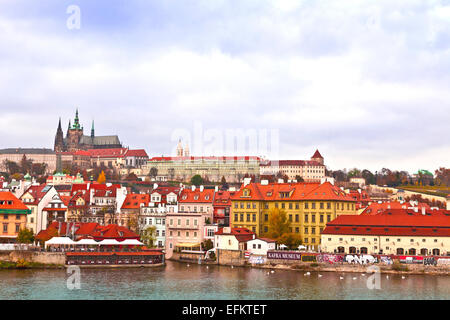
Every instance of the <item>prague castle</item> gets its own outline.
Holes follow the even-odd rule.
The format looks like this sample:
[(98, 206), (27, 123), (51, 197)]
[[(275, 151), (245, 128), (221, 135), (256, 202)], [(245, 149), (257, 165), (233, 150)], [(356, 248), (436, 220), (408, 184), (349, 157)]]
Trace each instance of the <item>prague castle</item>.
[(55, 139), (54, 150), (56, 152), (72, 152), (80, 150), (97, 149), (122, 148), (122, 145), (117, 135), (111, 136), (95, 136), (94, 123), (93, 121), (92, 124), (91, 132), (90, 136), (84, 135), (83, 128), (80, 123), (77, 109), (73, 126), (69, 120), (69, 124), (65, 139), (64, 137), (61, 125), (61, 119), (60, 119)]

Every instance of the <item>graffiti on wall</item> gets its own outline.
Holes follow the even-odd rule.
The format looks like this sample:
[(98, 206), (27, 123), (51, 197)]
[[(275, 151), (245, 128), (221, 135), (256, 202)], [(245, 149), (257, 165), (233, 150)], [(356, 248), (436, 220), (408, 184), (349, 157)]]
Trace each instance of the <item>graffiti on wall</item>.
[(438, 258), (437, 261), (437, 265), (450, 265), (450, 258)]
[(356, 264), (370, 264), (378, 262), (376, 258), (371, 255), (346, 255), (345, 260), (347, 263)]
[(437, 262), (435, 258), (433, 257), (427, 257), (429, 258), (424, 258), (423, 260), (423, 264), (425, 265), (429, 265), (436, 266), (437, 264)]
[(411, 264), (423, 264), (424, 257), (410, 256), (400, 256), (399, 259), (400, 263)]
[(301, 261), (304, 262), (315, 262), (317, 261), (316, 256), (317, 255), (313, 255), (303, 254), (301, 256)]
[(339, 255), (329, 254), (320, 254), (316, 256), (317, 262), (322, 263), (331, 263), (329, 264), (338, 263), (342, 263), (344, 260), (343, 256)]
[(380, 262), (384, 264), (389, 265), (393, 264), (393, 261), (391, 257), (387, 256), (380, 256)]
[(265, 264), (266, 262), (266, 258), (262, 256), (250, 256), (249, 261), (249, 263), (254, 264)]

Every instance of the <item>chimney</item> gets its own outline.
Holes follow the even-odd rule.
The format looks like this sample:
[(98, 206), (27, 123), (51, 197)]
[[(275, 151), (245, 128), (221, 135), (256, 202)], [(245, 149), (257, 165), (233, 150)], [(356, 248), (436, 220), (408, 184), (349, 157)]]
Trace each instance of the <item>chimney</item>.
[(278, 179), (278, 183), (284, 183), (284, 180), (282, 179)]
[(215, 192), (218, 192), (218, 186), (215, 186)]
[(414, 207), (414, 212), (418, 213), (416, 212), (418, 212), (418, 207)]
[(251, 182), (251, 178), (244, 178), (244, 187), (250, 184)]
[(200, 192), (203, 192), (204, 191), (204, 187), (202, 184), (199, 189), (200, 189)]
[(266, 180), (261, 180), (261, 185), (268, 185), (268, 182), (270, 181)]
[(156, 182), (155, 184), (154, 182), (153, 187), (154, 190), (158, 188), (158, 184)]
[(425, 206), (422, 206), (421, 210), (422, 208), (422, 215), (426, 215), (426, 211)]
[(194, 191), (196, 190), (196, 186), (194, 185), (192, 185), (191, 190)]
[(224, 227), (223, 229), (223, 233), (226, 234), (230, 234), (231, 232), (231, 227)]
[(361, 189), (358, 189), (358, 193), (362, 194), (361, 193)]

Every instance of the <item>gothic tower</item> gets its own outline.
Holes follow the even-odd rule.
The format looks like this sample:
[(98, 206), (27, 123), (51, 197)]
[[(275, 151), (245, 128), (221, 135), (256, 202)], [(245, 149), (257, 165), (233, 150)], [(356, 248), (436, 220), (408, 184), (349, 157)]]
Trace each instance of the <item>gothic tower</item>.
[(66, 136), (67, 151), (71, 152), (75, 151), (80, 150), (80, 141), (83, 136), (83, 128), (80, 123), (79, 120), (78, 114), (78, 110), (77, 108), (75, 118), (73, 126), (69, 127), (67, 137)]
[(63, 132), (61, 126), (61, 117), (59, 120), (59, 124), (57, 129), (56, 138), (55, 136), (54, 151), (57, 152), (63, 152), (65, 148), (64, 143), (64, 139)]

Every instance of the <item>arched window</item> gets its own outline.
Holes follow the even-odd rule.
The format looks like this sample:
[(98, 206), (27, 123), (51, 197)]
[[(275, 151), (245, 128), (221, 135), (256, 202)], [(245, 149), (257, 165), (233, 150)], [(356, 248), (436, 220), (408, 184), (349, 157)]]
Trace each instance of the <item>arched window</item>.
[(438, 249), (433, 249), (432, 252), (433, 255), (440, 255), (440, 250)]
[(361, 247), (360, 249), (360, 253), (363, 254), (367, 254), (368, 253), (368, 249), (365, 247)]
[(397, 248), (397, 255), (403, 255), (404, 253), (404, 249), (402, 248)]
[(338, 248), (338, 253), (345, 253), (345, 248), (341, 246), (339, 247)]
[(428, 255), (428, 249), (424, 248), (423, 247), (420, 251), (420, 255), (426, 255), (424, 256)]
[(352, 254), (356, 254), (356, 248), (354, 247), (349, 247), (349, 253)]
[(416, 249), (412, 248), (410, 250), (409, 248), (408, 254), (411, 255), (416, 255)]

